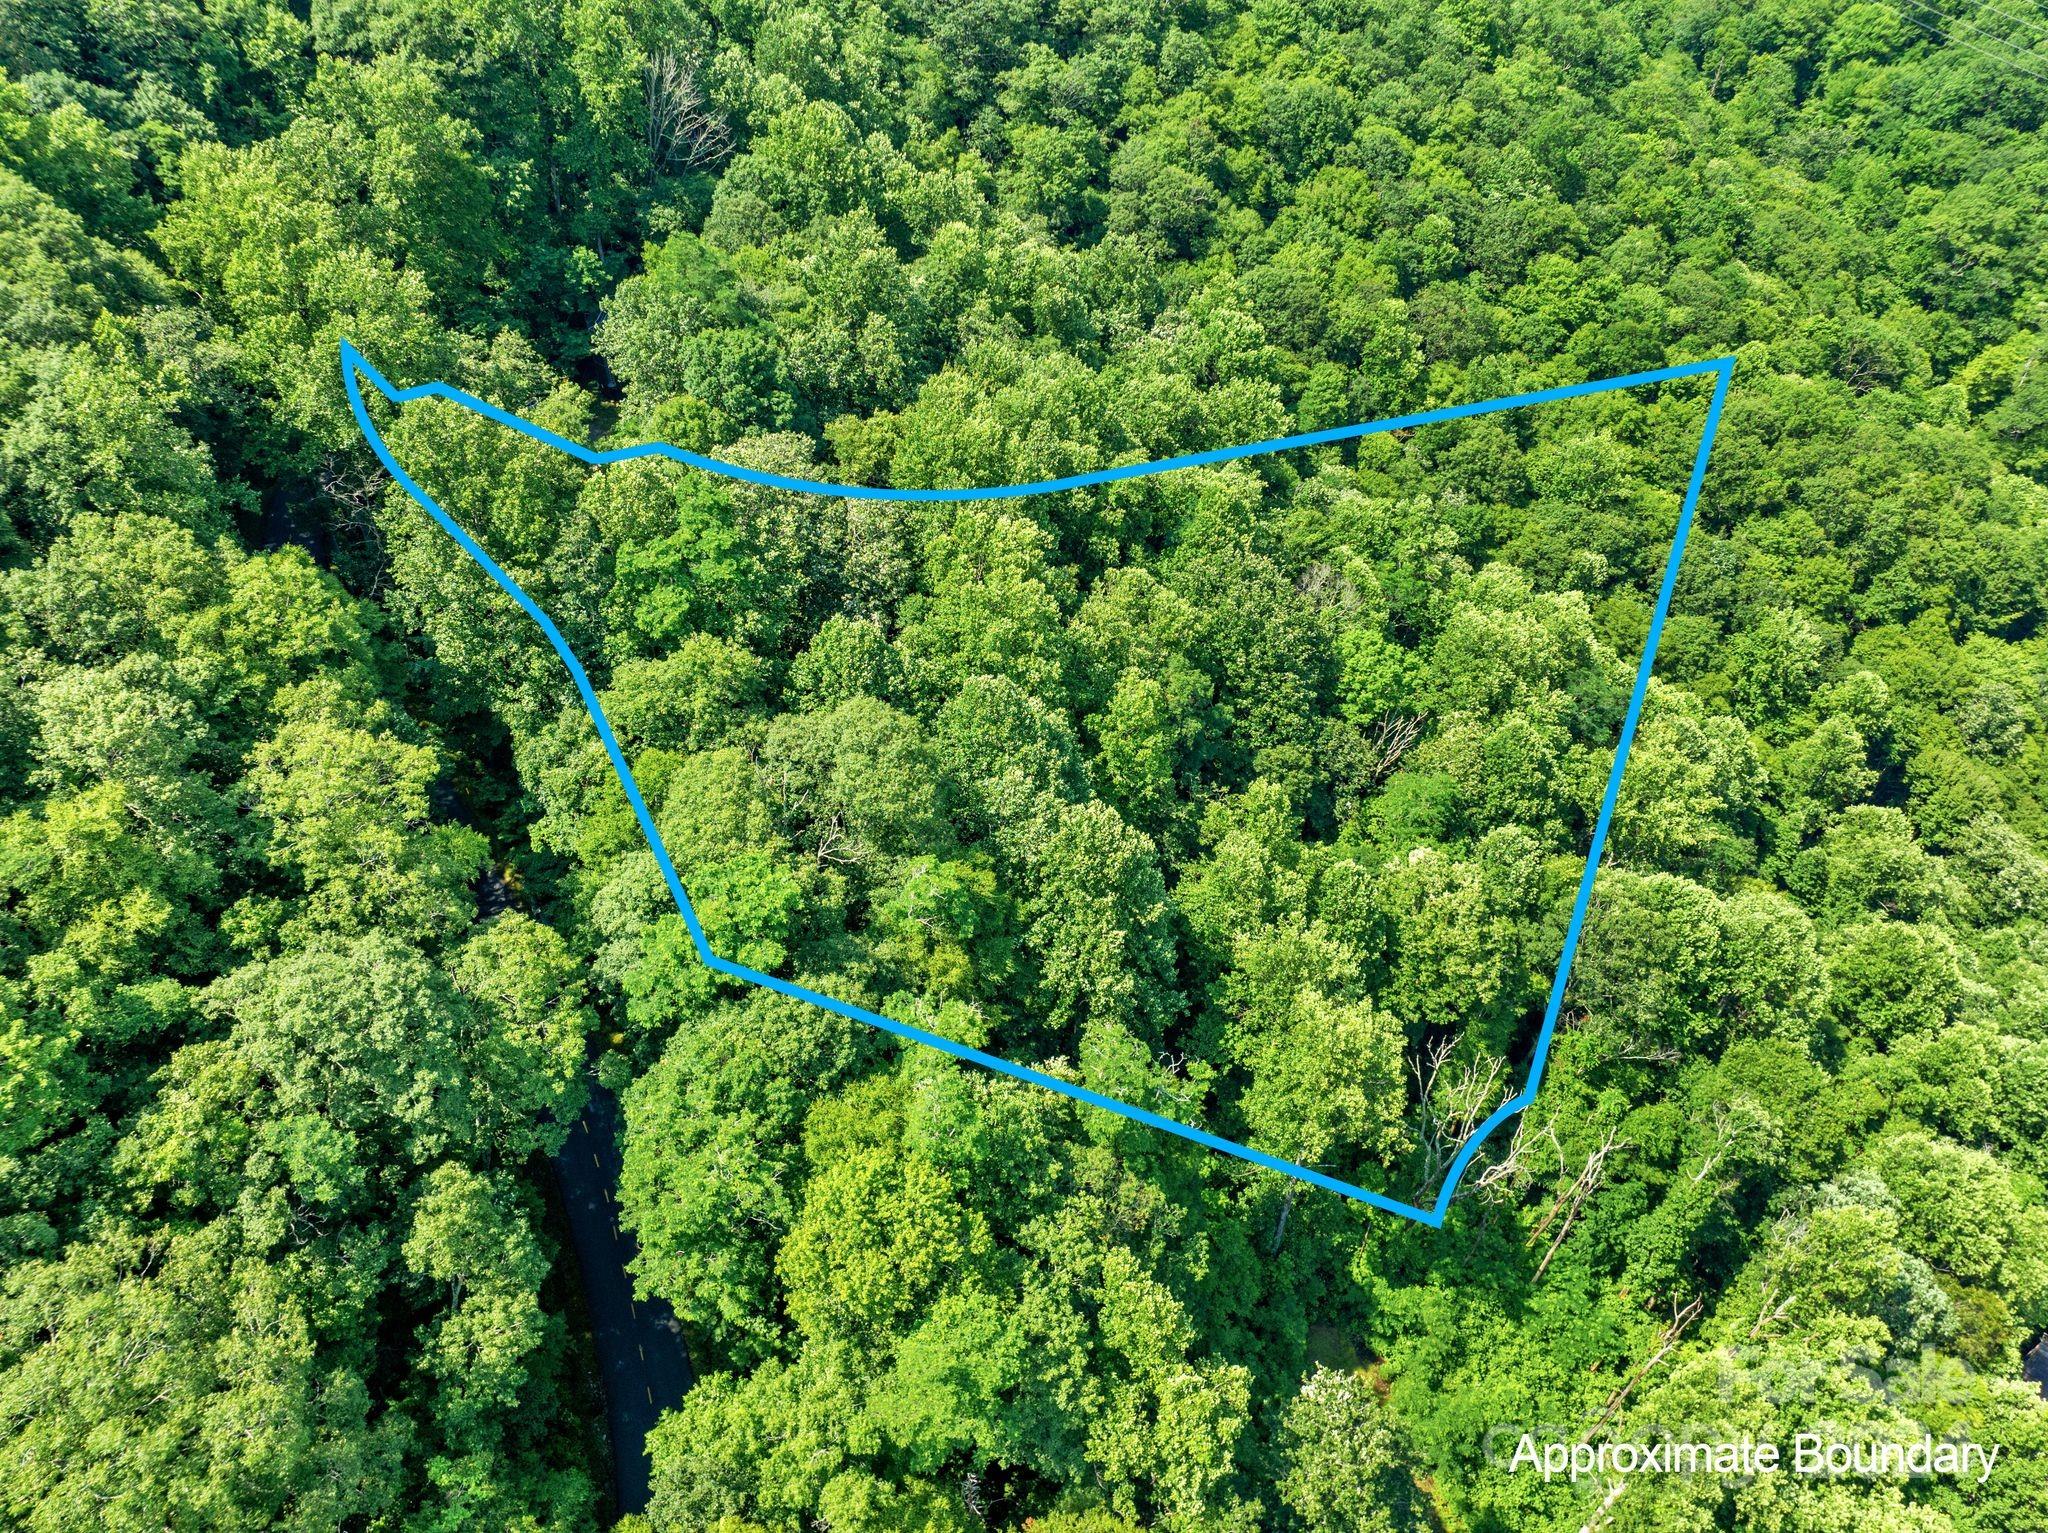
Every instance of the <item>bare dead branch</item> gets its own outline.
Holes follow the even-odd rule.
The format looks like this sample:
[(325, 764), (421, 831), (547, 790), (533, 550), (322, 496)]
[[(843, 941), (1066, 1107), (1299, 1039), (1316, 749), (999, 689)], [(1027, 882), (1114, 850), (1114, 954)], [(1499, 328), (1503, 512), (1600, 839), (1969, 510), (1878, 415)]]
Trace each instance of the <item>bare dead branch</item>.
[(1696, 1297), (1682, 1307), (1675, 1306), (1672, 1320), (1659, 1335), (1658, 1342), (1650, 1357), (1612, 1393), (1595, 1422), (1582, 1435), (1578, 1442), (1585, 1444), (1611, 1420), (1634, 1390), (1671, 1351), (1703, 1310), (1703, 1299)]
[(1533, 1280), (1540, 1280), (1560, 1249), (1587, 1200), (1604, 1178), (1604, 1167), (1610, 1155), (1629, 1146), (1611, 1128), (1599, 1147), (1592, 1152), (1574, 1180), (1562, 1190), (1542, 1219), (1534, 1226), (1524, 1242), (1532, 1246), (1563, 1213), (1563, 1219), (1535, 1271)]
[(713, 164), (730, 153), (734, 140), (729, 124), (711, 107), (699, 80), (700, 60), (665, 50), (651, 55), (644, 69), (646, 101), (646, 142), (651, 170), (656, 175)]
[[(1507, 1063), (1498, 1057), (1466, 1061), (1454, 1079), (1445, 1079), (1444, 1070), (1455, 1047), (1455, 1039), (1446, 1036), (1425, 1054), (1412, 1058), (1409, 1065), (1417, 1083), (1420, 1118), (1418, 1139), (1424, 1155), (1424, 1185), (1434, 1184), (1489, 1114), (1510, 1094), (1502, 1079)], [(1461, 1185), (1459, 1195), (1473, 1190), (1474, 1182)]]
[(1382, 782), (1396, 769), (1403, 758), (1419, 739), (1427, 720), (1427, 714), (1388, 714), (1379, 720), (1367, 745), (1371, 762), (1369, 773), (1374, 784)]
[(1777, 1294), (1776, 1285), (1772, 1284), (1766, 1288), (1759, 1312), (1748, 1333), (1747, 1339), (1755, 1340), (1767, 1329), (1785, 1318), (1797, 1298), (1796, 1292), (1787, 1294), (1773, 1308), (1773, 1300)]
[(1611, 1483), (1601, 1503), (1580, 1529), (1578, 1533), (1596, 1533), (1612, 1520), (1611, 1508), (1627, 1488), (1628, 1481), (1618, 1478)]
[(1485, 1194), (1508, 1195), (1516, 1183), (1533, 1174), (1532, 1162), (1538, 1148), (1546, 1146), (1557, 1159), (1560, 1173), (1564, 1170), (1564, 1154), (1557, 1138), (1554, 1120), (1546, 1120), (1541, 1129), (1532, 1129), (1527, 1114), (1517, 1117), (1513, 1134), (1506, 1150), (1482, 1169), (1474, 1179), (1475, 1190)]
[(1689, 1181), (1696, 1186), (1706, 1179), (1724, 1161), (1737, 1135), (1737, 1124), (1728, 1104), (1724, 1102), (1716, 1102), (1713, 1107), (1712, 1119), (1714, 1139), (1711, 1146), (1703, 1158), (1701, 1164)]

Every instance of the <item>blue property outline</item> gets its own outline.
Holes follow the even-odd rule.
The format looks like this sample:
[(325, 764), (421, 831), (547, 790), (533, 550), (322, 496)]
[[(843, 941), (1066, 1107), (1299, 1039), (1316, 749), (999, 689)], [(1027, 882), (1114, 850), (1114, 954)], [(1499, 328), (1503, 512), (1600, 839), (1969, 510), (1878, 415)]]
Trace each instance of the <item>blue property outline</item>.
[[(1735, 364), (1730, 356), (1213, 450), (1012, 486), (900, 490), (808, 480), (742, 467), (661, 442), (601, 451), (580, 445), (445, 383), (436, 381), (398, 390), (345, 338), (339, 343), (343, 382), (355, 420), (378, 459), (400, 485), (538, 625), (571, 675), (703, 964), (716, 972), (817, 1007), (1402, 1217), (1439, 1230), (1465, 1169), (1494, 1128), (1533, 1102), (1544, 1071), (1605, 844)], [(659, 456), (729, 479), (795, 492), (879, 501), (966, 502), (1012, 499), (1103, 484), (1622, 390), (1710, 375), (1716, 379), (1675, 532), (1530, 1065), (1526, 1086), (1485, 1119), (1453, 1158), (1433, 1207), (1423, 1208), (1340, 1180), (975, 1048), (727, 960), (713, 952), (589, 678), (554, 622), (492, 558), (398, 463), (369, 415), (359, 382), (366, 377), (387, 400), (400, 404), (428, 398), (444, 399), (594, 467)]]

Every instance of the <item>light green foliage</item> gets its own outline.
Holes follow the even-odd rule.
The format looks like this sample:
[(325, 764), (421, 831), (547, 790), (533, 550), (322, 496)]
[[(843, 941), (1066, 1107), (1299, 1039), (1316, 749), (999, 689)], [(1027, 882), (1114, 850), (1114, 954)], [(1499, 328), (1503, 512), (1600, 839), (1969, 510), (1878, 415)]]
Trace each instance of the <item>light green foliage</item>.
[(426, 794), (437, 762), (426, 749), (317, 717), (292, 720), (257, 746), (249, 781), (255, 807), (269, 824), (272, 857), (304, 881), (308, 922), (344, 934), (381, 926), (420, 939), (443, 935), (468, 921), (472, 902), (468, 888), (486, 852), (481, 836), (456, 826), (432, 826)]
[(541, 1148), (554, 1152), (583, 1104), (585, 1039), (596, 1023), (588, 1004), (585, 970), (555, 930), (510, 911), (477, 929), (453, 956), (451, 974), (472, 1015), (470, 1089), (478, 1099), (479, 1127), (514, 1158)]
[(371, 1422), (372, 1397), (360, 1370), (320, 1366), (317, 1347), (326, 1317), (290, 1281), (217, 1227), (149, 1244), (131, 1237), (82, 1242), (63, 1260), (30, 1262), (10, 1274), (0, 1353), (7, 1361), (6, 1505), (10, 1521), (38, 1531), (81, 1526), (137, 1531), (174, 1522), (225, 1529), (308, 1528), (388, 1514), (399, 1500), (407, 1427), (397, 1416)]
[[(510, 1527), (586, 1515), (592, 1479), (566, 1455), (521, 1460), (511, 1446), (560, 1416), (561, 1330), (540, 1301), (551, 1258), (509, 1169), (558, 1140), (582, 1099), (588, 1001), (584, 968), (553, 930), (518, 914), (477, 927), (471, 882), (487, 851), (483, 836), (435, 811), (446, 760), (399, 705), (380, 615), (293, 547), (247, 554), (228, 536), (203, 468), (176, 484), (148, 477), (188, 468), (163, 415), (121, 414), (142, 363), (120, 347), (107, 354), (109, 393), (46, 396), (100, 412), (73, 440), (85, 505), (48, 499), (40, 553), (5, 574), (6, 623), (22, 693), (9, 717), (23, 752), (0, 831), (6, 1197), (0, 1347), (10, 1521), (26, 1527), (331, 1527), (412, 1514)], [(462, 1278), (470, 1297), (447, 1313), (417, 1308), (402, 1249), (408, 1227), (430, 1275)], [(26, 483), (57, 483), (55, 442), (37, 445)], [(75, 352), (57, 377), (92, 380)]]
[(1397, 1436), (1387, 1421), (1387, 1411), (1367, 1379), (1319, 1367), (1305, 1379), (1298, 1395), (1287, 1407), (1281, 1437), (1288, 1467), (1279, 1484), (1280, 1498), (1294, 1516), (1294, 1526), (1320, 1533), (1403, 1533), (1423, 1525), (1416, 1509), (1416, 1493)]
[(425, 1368), (445, 1394), (437, 1409), (449, 1434), (460, 1443), (514, 1405), (529, 1381), (524, 1357), (542, 1342), (548, 1326), (535, 1293), (546, 1268), (546, 1258), (519, 1215), (488, 1180), (456, 1164), (445, 1164), (426, 1176), (402, 1252), (408, 1269), (416, 1278), (444, 1286), (445, 1308), (426, 1345)]

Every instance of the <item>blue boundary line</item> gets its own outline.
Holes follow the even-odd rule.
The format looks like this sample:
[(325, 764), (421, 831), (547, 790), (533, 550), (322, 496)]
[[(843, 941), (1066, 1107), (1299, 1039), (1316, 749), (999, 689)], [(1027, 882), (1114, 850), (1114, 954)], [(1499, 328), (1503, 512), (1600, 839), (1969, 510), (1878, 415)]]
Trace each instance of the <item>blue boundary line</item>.
[[(443, 382), (396, 389), (346, 338), (340, 342), (341, 375), (354, 419), (380, 462), (399, 484), (537, 624), (572, 678), (702, 962), (712, 970), (858, 1022), (1430, 1227), (1440, 1228), (1463, 1173), (1488, 1136), (1506, 1119), (1530, 1105), (1540, 1085), (1608, 833), (1734, 368), (1730, 356), (1131, 465), (1010, 486), (901, 490), (809, 480), (742, 467), (660, 442), (601, 451), (582, 446)], [(658, 456), (730, 479), (794, 492), (881, 501), (966, 502), (1012, 499), (1098, 485), (1639, 387), (1711, 375), (1716, 380), (1646, 640), (1524, 1088), (1485, 1119), (1453, 1159), (1435, 1203), (1427, 1209), (1389, 1197), (726, 959), (714, 953), (581, 661), (548, 615), (398, 463), (370, 416), (360, 385), (364, 379), (394, 404), (438, 397), (595, 467)]]

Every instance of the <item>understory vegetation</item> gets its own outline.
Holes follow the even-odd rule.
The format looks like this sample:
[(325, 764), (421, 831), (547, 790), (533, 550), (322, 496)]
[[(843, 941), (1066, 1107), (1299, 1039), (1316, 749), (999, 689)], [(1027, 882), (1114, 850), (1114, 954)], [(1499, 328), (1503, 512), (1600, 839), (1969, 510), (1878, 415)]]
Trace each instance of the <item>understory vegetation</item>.
[[(545, 1170), (595, 1077), (621, 1092), (637, 1283), (677, 1311), (701, 1380), (653, 1435), (652, 1529), (1079, 1533), (1579, 1529), (2020, 1533), (2048, 1526), (2048, 1410), (2020, 1363), (2048, 1320), (2048, 25), (2033, 4), (1744, 3), (911, 0), (0, 0), (0, 1503), (4, 1528), (574, 1530), (612, 1519), (588, 1333)], [(442, 379), (581, 442), (669, 441), (764, 471), (898, 488), (1016, 483), (1727, 355), (1735, 377), (1540, 1095), (1485, 1143), (1437, 1232), (715, 974), (701, 966), (568, 677), (537, 629), (375, 464), (341, 392), (343, 337), (400, 385)], [(1697, 379), (1045, 497), (917, 504), (782, 493), (651, 460), (595, 470), (444, 401), (377, 410), (397, 458), (549, 612), (587, 666), (718, 953), (1404, 1200), (1432, 1201), (1459, 1146), (1524, 1080), (1707, 407)], [(1508, 1462), (1523, 1431), (1543, 1440), (1965, 1438), (2004, 1450), (1984, 1481), (1650, 1475), (1554, 1484)]]

